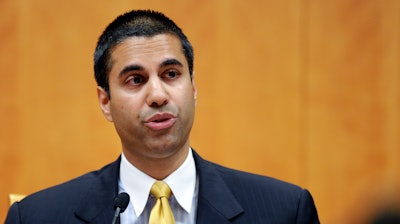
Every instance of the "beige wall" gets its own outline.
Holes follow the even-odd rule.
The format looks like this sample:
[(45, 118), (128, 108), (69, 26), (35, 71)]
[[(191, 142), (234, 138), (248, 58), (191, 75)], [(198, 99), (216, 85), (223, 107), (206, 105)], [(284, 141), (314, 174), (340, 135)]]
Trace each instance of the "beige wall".
[(323, 223), (361, 223), (368, 219), (380, 205), (400, 196), (400, 0), (347, 0), (325, 1), (316, 0), (190, 1), (133, 0), (108, 1), (0, 0), (0, 66), (1, 70), (0, 95), (0, 220), (4, 220), (7, 209), (7, 195), (11, 192), (27, 194), (64, 181), (113, 161), (120, 153), (120, 144), (111, 124), (102, 117), (97, 102), (92, 67), (92, 54), (97, 38), (108, 23), (117, 15), (132, 8), (151, 8), (163, 11), (180, 25), (193, 43), (195, 50), (195, 79), (199, 90), (196, 120), (192, 135), (192, 145), (203, 157), (228, 166), (286, 180), (310, 189), (313, 195)]

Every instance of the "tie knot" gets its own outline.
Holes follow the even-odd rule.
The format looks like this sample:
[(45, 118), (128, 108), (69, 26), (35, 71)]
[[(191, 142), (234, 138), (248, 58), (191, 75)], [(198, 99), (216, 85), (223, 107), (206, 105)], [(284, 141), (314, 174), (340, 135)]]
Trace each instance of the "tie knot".
[(169, 197), (171, 194), (171, 190), (170, 188), (165, 182), (161, 181), (156, 181), (152, 186), (151, 191), (150, 191), (152, 195), (156, 197), (157, 199), (160, 198), (164, 197), (169, 198)]

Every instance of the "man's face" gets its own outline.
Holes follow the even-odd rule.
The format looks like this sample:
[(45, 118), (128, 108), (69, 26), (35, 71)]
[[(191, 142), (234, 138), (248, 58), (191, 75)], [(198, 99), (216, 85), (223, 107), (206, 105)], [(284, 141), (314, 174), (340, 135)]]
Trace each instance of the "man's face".
[(151, 37), (131, 37), (125, 40), (114, 48), (111, 55), (111, 63), (112, 67), (109, 74), (110, 100), (103, 88), (98, 87), (98, 96), (103, 113), (108, 120), (113, 122), (121, 140), (124, 152), (127, 156), (139, 159), (154, 158), (158, 159), (171, 156), (183, 150), (187, 150), (189, 146), (189, 134), (194, 120), (196, 88), (190, 77), (187, 62), (182, 50), (181, 44), (178, 38), (172, 35), (162, 34)]

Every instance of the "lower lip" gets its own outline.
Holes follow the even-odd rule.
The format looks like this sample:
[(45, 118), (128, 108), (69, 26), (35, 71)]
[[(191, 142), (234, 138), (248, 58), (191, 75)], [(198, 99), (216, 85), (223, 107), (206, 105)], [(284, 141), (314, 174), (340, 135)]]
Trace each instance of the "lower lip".
[(176, 120), (176, 118), (171, 118), (161, 122), (146, 122), (144, 125), (152, 130), (157, 131), (170, 128), (171, 127), (175, 124)]

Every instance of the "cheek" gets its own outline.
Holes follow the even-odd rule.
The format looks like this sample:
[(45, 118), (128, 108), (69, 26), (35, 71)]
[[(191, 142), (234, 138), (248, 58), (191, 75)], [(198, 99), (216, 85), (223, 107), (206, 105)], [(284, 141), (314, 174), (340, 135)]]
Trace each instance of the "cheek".
[(127, 99), (113, 99), (112, 97), (111, 110), (114, 121), (117, 120), (121, 120), (132, 119), (132, 115), (133, 117), (136, 112), (134, 109), (136, 107)]
[(186, 108), (187, 112), (192, 113), (192, 111), (194, 111), (195, 106), (196, 102), (194, 94), (192, 90), (192, 89), (189, 90), (184, 92), (185, 94), (183, 98), (181, 103), (182, 103), (185, 108)]

